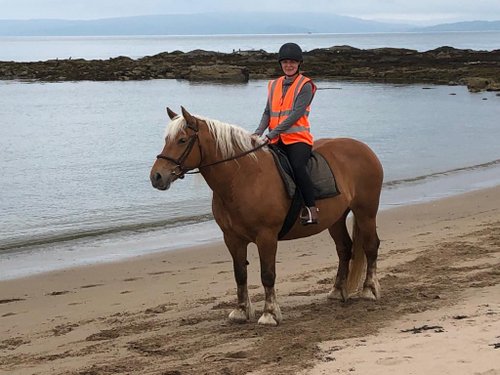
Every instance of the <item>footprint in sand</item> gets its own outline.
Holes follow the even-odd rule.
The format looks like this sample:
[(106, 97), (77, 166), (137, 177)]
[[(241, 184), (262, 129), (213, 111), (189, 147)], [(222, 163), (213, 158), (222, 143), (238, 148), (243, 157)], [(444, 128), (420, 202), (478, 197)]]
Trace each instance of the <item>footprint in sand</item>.
[(52, 330), (54, 336), (59, 336), (64, 335), (72, 331), (74, 330), (72, 329), (79, 327), (79, 324), (73, 323), (67, 323), (69, 324), (64, 324), (58, 325), (54, 328)]
[(26, 300), (22, 298), (12, 298), (10, 299), (4, 299), (0, 300), (0, 304), (6, 304), (14, 302), (22, 301)]
[(45, 294), (48, 296), (55, 296), (64, 295), (72, 292), (65, 290), (63, 291), (55, 291)]
[(23, 338), (19, 337), (13, 337), (15, 338), (11, 338), (4, 340), (0, 341), (0, 350), (6, 350), (4, 349), (10, 350), (14, 350), (20, 346), (31, 342), (28, 340), (24, 340)]
[(80, 289), (83, 289), (92, 288), (104, 285), (105, 284), (90, 284), (88, 285), (80, 286)]
[(214, 261), (209, 264), (219, 264), (230, 263), (230, 261)]
[(121, 280), (125, 282), (130, 282), (142, 279), (142, 277), (131, 277), (133, 278), (128, 278)]
[(174, 272), (172, 271), (167, 270), (165, 271), (160, 271), (148, 273), (148, 275), (153, 275), (153, 276), (165, 274)]
[(409, 360), (413, 357), (407, 356), (403, 357), (389, 357), (381, 358), (376, 361), (376, 363), (380, 365), (391, 366), (397, 365), (405, 362), (409, 362)]

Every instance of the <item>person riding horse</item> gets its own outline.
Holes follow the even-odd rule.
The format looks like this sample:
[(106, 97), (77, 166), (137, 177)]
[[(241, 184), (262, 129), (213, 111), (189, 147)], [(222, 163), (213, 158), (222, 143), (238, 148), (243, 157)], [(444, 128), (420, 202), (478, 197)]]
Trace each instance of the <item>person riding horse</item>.
[[(261, 280), (265, 295), (264, 306), (258, 324), (276, 326), (283, 320), (275, 289), (278, 241), (307, 237), (327, 230), (334, 242), (338, 256), (338, 266), (332, 290), (327, 294), (328, 298), (346, 301), (350, 295), (359, 291), (362, 298), (380, 299), (380, 286), (377, 276), (377, 260), (380, 243), (377, 232), (377, 217), (383, 180), (383, 168), (377, 156), (365, 143), (349, 138), (326, 138), (315, 140), (315, 151), (323, 157), (335, 174), (339, 194), (315, 201), (306, 165), (311, 154), (313, 142), (307, 114), (317, 86), (298, 72), (302, 59), (302, 51), (297, 44), (287, 43), (280, 48), (279, 61), (285, 75), (269, 83), (268, 103), (256, 136), (241, 127), (192, 115), (183, 106), (179, 115), (167, 108), (171, 121), (167, 127), (164, 147), (151, 168), (150, 179), (153, 187), (160, 190), (168, 190), (173, 182), (184, 177), (186, 173), (197, 169), (212, 190), (212, 212), (215, 221), (223, 233), (223, 240), (232, 257), (234, 274), (237, 287), (237, 304), (227, 317), (233, 322), (242, 323), (254, 320), (255, 314), (248, 288), (248, 244), (254, 243), (259, 253)], [(285, 150), (295, 171), (296, 183), (303, 195), (306, 205), (302, 224), (315, 224), (303, 226), (296, 220), (290, 230), (281, 238), (280, 233), (290, 207), (290, 197), (282, 183), (282, 177), (272, 154), (264, 142), (257, 141), (269, 127), (268, 140)], [(347, 228), (347, 216), (352, 213), (352, 237)], [(318, 215), (317, 204), (321, 211)]]
[(268, 85), (268, 100), (259, 125), (253, 134), (262, 137), (266, 129), (270, 131), (265, 135), (265, 140), (279, 147), (287, 156), (293, 171), (295, 182), (302, 195), (305, 206), (301, 214), (301, 224), (306, 225), (318, 223), (318, 209), (316, 208), (313, 184), (307, 168), (307, 164), (310, 157), (313, 143), (313, 137), (310, 131), (308, 116), (310, 112), (310, 106), (317, 88), (310, 78), (303, 76), (299, 71), (303, 59), (301, 47), (294, 43), (286, 43), (279, 48), (278, 59), (284, 76), (270, 81)]

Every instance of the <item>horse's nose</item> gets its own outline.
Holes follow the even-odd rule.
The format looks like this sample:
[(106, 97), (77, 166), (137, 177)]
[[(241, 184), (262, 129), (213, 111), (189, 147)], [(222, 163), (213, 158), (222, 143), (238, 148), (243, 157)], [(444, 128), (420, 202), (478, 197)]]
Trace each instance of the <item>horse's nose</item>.
[(153, 177), (154, 181), (157, 182), (161, 180), (162, 178), (161, 174), (157, 172), (156, 172)]
[(156, 173), (151, 174), (151, 182), (153, 186), (153, 187), (157, 188), (162, 179), (162, 175), (160, 173), (156, 172)]

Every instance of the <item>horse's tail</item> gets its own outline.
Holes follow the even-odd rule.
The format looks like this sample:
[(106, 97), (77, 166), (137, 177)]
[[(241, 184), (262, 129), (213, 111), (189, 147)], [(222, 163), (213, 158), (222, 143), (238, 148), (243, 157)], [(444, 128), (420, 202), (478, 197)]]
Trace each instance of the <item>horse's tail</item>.
[(353, 224), (352, 237), (353, 241), (352, 248), (352, 254), (350, 262), (347, 283), (347, 289), (349, 294), (354, 294), (362, 287), (363, 277), (366, 271), (366, 267), (367, 263), (366, 258), (362, 245), (362, 240), (360, 237), (360, 230), (355, 217), (353, 217)]

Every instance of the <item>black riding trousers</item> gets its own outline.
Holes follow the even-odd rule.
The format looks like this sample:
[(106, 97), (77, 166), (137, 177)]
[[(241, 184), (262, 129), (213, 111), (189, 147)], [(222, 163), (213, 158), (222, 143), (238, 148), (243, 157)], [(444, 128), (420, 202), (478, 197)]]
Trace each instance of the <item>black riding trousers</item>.
[(287, 155), (293, 171), (296, 184), (302, 195), (304, 202), (307, 207), (311, 207), (315, 206), (314, 187), (307, 169), (307, 164), (311, 154), (312, 146), (306, 143), (302, 143), (302, 142), (286, 145), (280, 140), (277, 144)]

